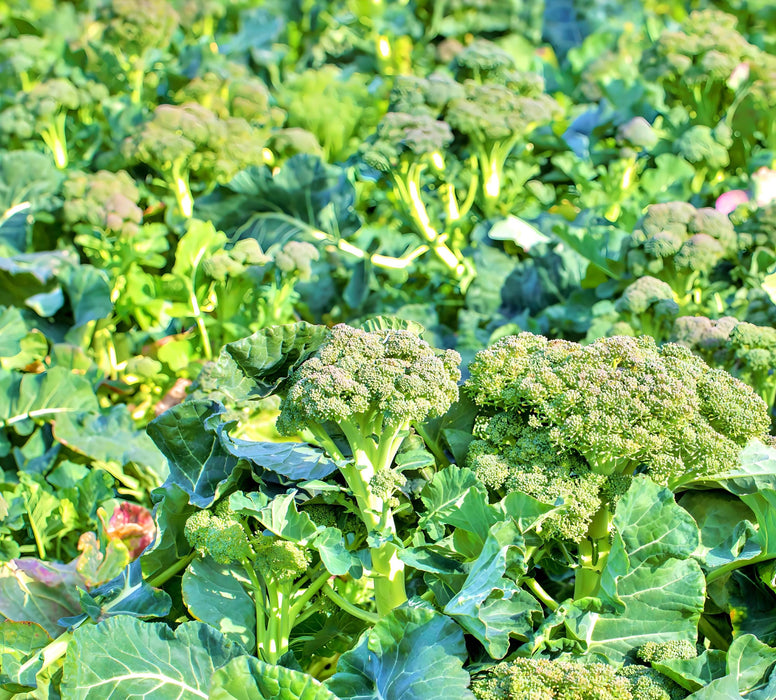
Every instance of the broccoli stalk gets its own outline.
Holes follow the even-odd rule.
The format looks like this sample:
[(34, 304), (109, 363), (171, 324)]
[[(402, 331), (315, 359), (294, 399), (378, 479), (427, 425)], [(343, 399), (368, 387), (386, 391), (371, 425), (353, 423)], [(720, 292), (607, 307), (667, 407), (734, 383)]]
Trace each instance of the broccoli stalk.
[[(410, 114), (399, 112), (389, 112), (379, 124), (374, 139), (364, 152), (364, 159), (367, 164), (388, 175), (399, 203), (403, 207), (413, 226), (439, 260), (459, 278), (467, 271), (462, 254), (448, 246), (448, 234), (439, 232), (433, 225), (422, 196), (423, 187), (422, 176), (430, 169), (440, 173), (444, 168), (443, 150), (453, 141), (453, 134), (445, 122), (436, 120), (428, 114)], [(448, 182), (441, 188), (447, 199), (447, 215), (450, 223), (459, 220), (471, 205), (473, 197), (468, 197), (461, 210), (455, 197), (455, 190)]]
[(723, 370), (713, 369), (683, 346), (667, 344), (659, 348), (651, 336), (604, 338), (586, 346), (524, 333), (502, 339), (476, 356), (470, 367), (471, 376), (465, 386), (481, 409), (476, 430), (478, 439), (470, 445), (467, 462), (484, 484), (501, 495), (516, 489), (548, 503), (563, 502), (563, 507), (542, 525), (542, 535), (548, 546), (563, 540), (577, 545), (579, 557), (575, 580), (574, 599), (596, 595), (609, 551), (614, 507), (636, 470), (647, 473), (653, 480), (674, 490), (703, 478), (724, 473), (737, 465), (738, 453), (752, 438), (765, 439), (771, 424), (766, 403), (749, 387)]
[[(283, 436), (305, 431), (341, 463), (340, 470), (356, 501), (361, 518), (370, 535), (372, 566), (377, 613), (382, 617), (406, 600), (404, 565), (397, 556), (401, 543), (397, 535), (393, 510), (398, 501), (393, 495), (405, 480), (392, 466), (397, 453), (412, 424), (442, 415), (457, 398), (460, 356), (449, 350), (440, 355), (411, 331), (366, 331), (339, 325), (332, 328), (330, 339), (292, 373), (276, 426)], [(352, 456), (346, 461), (330, 434), (333, 424), (344, 434)]]
[(319, 609), (309, 604), (328, 582), (330, 575), (323, 567), (310, 568), (310, 556), (303, 545), (270, 535), (254, 534), (250, 528), (246, 518), (235, 515), (224, 501), (214, 511), (202, 510), (189, 517), (184, 528), (185, 537), (201, 556), (210, 555), (217, 564), (239, 564), (244, 570), (250, 582), (250, 594), (254, 601), (256, 618), (256, 654), (265, 662), (275, 664), (288, 651), (291, 633), (294, 627)]

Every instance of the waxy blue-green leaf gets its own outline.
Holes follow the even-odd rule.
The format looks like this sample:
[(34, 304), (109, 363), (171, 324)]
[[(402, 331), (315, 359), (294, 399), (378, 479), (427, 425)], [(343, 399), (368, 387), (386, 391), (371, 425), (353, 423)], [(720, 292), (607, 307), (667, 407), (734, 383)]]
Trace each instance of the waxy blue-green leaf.
[(574, 602), (566, 621), (570, 633), (585, 644), (588, 654), (601, 654), (615, 663), (623, 661), (626, 655), (649, 641), (659, 642), (684, 639), (695, 642), (698, 623), (705, 601), (705, 580), (699, 564), (691, 556), (696, 550), (700, 540), (697, 526), (690, 515), (676, 503), (671, 491), (657, 485), (645, 476), (636, 476), (628, 491), (619, 501), (613, 519), (615, 530), (613, 544), (601, 577), (601, 586), (596, 598), (586, 598)]
[(296, 323), (265, 328), (245, 338), (229, 343), (223, 347), (217, 361), (203, 372), (199, 379), (200, 395), (231, 403), (269, 396), (283, 383), (290, 373), (316, 351), (331, 332), (325, 327), (301, 321)]
[(7, 620), (0, 623), (0, 686), (11, 684), (29, 687), (36, 687), (35, 675), (42, 665), (42, 660), (35, 659), (38, 651), (46, 646), (53, 639), (39, 624), (32, 622), (16, 622)]
[(165, 486), (176, 484), (188, 494), (190, 503), (201, 508), (208, 508), (227, 487), (239, 460), (223, 447), (217, 430), (224, 407), (216, 402), (201, 400), (195, 400), (174, 406), (149, 423), (147, 427), (148, 434), (167, 459), (169, 464), (169, 476)]
[(310, 675), (283, 666), (267, 664), (254, 657), (242, 656), (233, 660), (213, 674), (209, 700), (338, 700), (337, 697)]
[(473, 694), (468, 690), (469, 676), (462, 668), (466, 653), (462, 629), (449, 618), (423, 606), (405, 605), (391, 612), (363, 635), (356, 646), (340, 658), (336, 674), (326, 682), (326, 686), (339, 697), (351, 700), (381, 700), (389, 698), (412, 698), (416, 700), (473, 700)]
[(338, 469), (336, 463), (325, 455), (323, 451), (305, 443), (293, 442), (257, 442), (232, 437), (228, 434), (226, 424), (219, 431), (224, 448), (231, 454), (238, 458), (247, 460), (258, 467), (295, 481), (324, 479)]
[(184, 603), (192, 616), (196, 619), (206, 623), (218, 630), (226, 637), (239, 644), (248, 652), (255, 651), (256, 640), (255, 636), (256, 622), (254, 602), (246, 590), (250, 587), (250, 580), (239, 564), (222, 566), (209, 557), (198, 558), (191, 562), (182, 577), (181, 590)]
[(472, 564), (467, 577), (461, 589), (445, 606), (443, 612), (449, 615), (481, 642), (493, 659), (503, 658), (508, 653), (511, 637), (526, 641), (542, 616), (542, 608), (534, 597), (505, 576), (507, 569), (515, 567), (513, 559), (524, 560), (524, 540), (512, 520), (494, 524), (479, 556)]
[(103, 700), (110, 697), (119, 698), (144, 697), (156, 700), (190, 700), (207, 699), (213, 673), (232, 659), (244, 653), (240, 647), (229, 642), (224, 636), (208, 625), (198, 622), (185, 622), (174, 631), (162, 623), (145, 623), (129, 616), (117, 616), (95, 625), (85, 625), (74, 632), (65, 660), (62, 688), (63, 696), (75, 700)]
[[(460, 522), (463, 517), (460, 512), (467, 496), (472, 491), (473, 495), (468, 502), (473, 509), (475, 503), (478, 516), (487, 508), (487, 490), (470, 469), (450, 466), (436, 474), (424, 488), (421, 494), (421, 500), (424, 506), (424, 511), (419, 524), (435, 540), (444, 536), (445, 525), (452, 524), (451, 519)], [(477, 526), (477, 531), (486, 534), (490, 523), (484, 522)]]

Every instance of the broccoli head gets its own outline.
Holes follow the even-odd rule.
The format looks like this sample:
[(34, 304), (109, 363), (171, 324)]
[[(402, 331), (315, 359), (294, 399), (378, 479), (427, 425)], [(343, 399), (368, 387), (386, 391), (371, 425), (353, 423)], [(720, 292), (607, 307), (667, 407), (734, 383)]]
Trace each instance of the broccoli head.
[(696, 644), (688, 640), (673, 640), (665, 642), (648, 642), (641, 646), (637, 651), (637, 656), (641, 661), (651, 664), (656, 662), (659, 663), (671, 659), (691, 659), (698, 656)]
[(263, 137), (243, 119), (235, 118), (221, 119), (208, 109), (195, 103), (180, 105), (161, 105), (157, 107), (151, 119), (133, 136), (127, 138), (123, 145), (124, 154), (131, 160), (144, 163), (157, 170), (175, 195), (181, 214), (188, 218), (193, 214), (193, 198), (190, 185), (190, 177), (195, 174), (202, 186), (212, 186), (229, 180), (242, 168), (262, 161)]
[(686, 129), (674, 144), (675, 152), (697, 167), (703, 166), (715, 173), (729, 165), (729, 157), (728, 150), (733, 143), (732, 136), (728, 127), (721, 125), (714, 129), (704, 125), (697, 125)]
[(292, 581), (305, 574), (311, 562), (310, 556), (305, 548), (296, 543), (278, 538), (273, 536), (259, 535), (251, 543), (254, 554), (253, 564), (259, 573), (271, 571), (275, 580), (279, 583)]
[(679, 344), (690, 349), (695, 353), (703, 357), (707, 362), (716, 364), (724, 361), (724, 357), (732, 330), (740, 322), (734, 317), (727, 316), (717, 319), (710, 319), (704, 316), (684, 316), (676, 319), (672, 330), (671, 341)]
[(242, 521), (227, 513), (219, 513), (201, 509), (187, 519), (184, 529), (184, 533), (190, 545), (202, 556), (209, 555), (219, 564), (227, 564), (246, 561), (251, 552), (251, 547), (246, 530)]
[(374, 140), (366, 147), (363, 156), (367, 164), (382, 172), (390, 172), (399, 167), (402, 156), (412, 160), (443, 152), (453, 140), (453, 135), (447, 122), (437, 120), (427, 114), (410, 114), (399, 112), (388, 112), (378, 124)]
[(483, 672), (473, 675), (471, 689), (477, 700), (631, 700), (630, 685), (628, 679), (618, 676), (615, 668), (606, 664), (585, 664), (561, 658), (552, 660), (542, 659), (517, 658), (512, 661), (499, 663)]
[(0, 114), (0, 133), (26, 141), (36, 136), (41, 138), (51, 153), (58, 168), (65, 169), (69, 164), (68, 139), (68, 120), (77, 115), (79, 123), (86, 124), (92, 119), (91, 110), (99, 109), (108, 92), (98, 83), (91, 81), (78, 85), (65, 78), (50, 78), (39, 83), (29, 90), (18, 94), (16, 100)]
[(71, 172), (63, 185), (63, 193), (64, 201), (63, 210), (65, 221), (70, 225), (82, 223), (91, 225), (107, 231), (114, 231), (120, 234), (130, 236), (136, 232), (143, 219), (143, 210), (137, 205), (141, 195), (133, 180), (124, 170), (115, 173), (104, 170), (95, 173)]
[(454, 67), (457, 79), (461, 82), (466, 79), (473, 79), (479, 82), (494, 79), (515, 68), (515, 62), (511, 55), (496, 44), (484, 39), (477, 39), (456, 54), (454, 61)]
[(439, 118), (450, 101), (464, 96), (465, 92), (463, 85), (440, 73), (434, 73), (426, 78), (412, 75), (400, 75), (396, 77), (391, 93), (391, 111), (414, 114), (420, 112), (427, 113), (435, 118)]
[(679, 307), (675, 299), (675, 295), (669, 284), (651, 276), (645, 276), (639, 278), (625, 289), (615, 304), (615, 308), (619, 313), (621, 317), (635, 332), (627, 335), (636, 335), (640, 333), (652, 336), (659, 341), (665, 338), (670, 332), (674, 320), (679, 312)]
[(296, 274), (300, 280), (309, 280), (312, 274), (312, 262), (319, 260), (319, 252), (317, 248), (310, 243), (299, 241), (290, 241), (274, 254), (275, 265), (285, 274)]
[(630, 697), (634, 700), (681, 700), (688, 695), (687, 691), (670, 679), (664, 676), (655, 670), (644, 666), (634, 664), (625, 666), (617, 672), (618, 677), (627, 681), (630, 686)]
[(651, 205), (625, 244), (625, 260), (630, 272), (637, 277), (648, 275), (656, 277), (669, 284), (677, 296), (680, 307), (698, 299), (709, 285), (708, 281), (717, 264), (725, 259), (736, 260), (738, 242), (736, 232), (727, 216), (711, 208), (698, 209), (685, 202), (670, 202)]
[(713, 369), (681, 345), (669, 344), (658, 347), (652, 336), (603, 338), (587, 345), (524, 333), (504, 338), (475, 356), (465, 388), (480, 409), (478, 438), (470, 447), (468, 464), (492, 486), (499, 485), (499, 496), (512, 487), (549, 503), (560, 499), (559, 519), (550, 518), (546, 534), (577, 541), (580, 561), (575, 582), (575, 598), (594, 594), (599, 584), (601, 567), (610, 547), (609, 531), (616, 499), (636, 471), (648, 473), (655, 481), (674, 489), (710, 475), (720, 474), (736, 466), (740, 450), (753, 438), (765, 439), (771, 424), (766, 404), (752, 389), (723, 370)]

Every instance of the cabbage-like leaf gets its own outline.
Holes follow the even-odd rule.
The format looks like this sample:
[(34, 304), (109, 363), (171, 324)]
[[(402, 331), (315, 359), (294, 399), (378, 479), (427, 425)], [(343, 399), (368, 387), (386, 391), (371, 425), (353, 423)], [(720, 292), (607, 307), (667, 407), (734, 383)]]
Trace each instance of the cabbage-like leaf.
[(65, 659), (62, 695), (73, 700), (102, 700), (109, 697), (152, 697), (156, 700), (191, 700), (207, 698), (213, 673), (232, 659), (244, 653), (239, 646), (234, 645), (211, 626), (198, 622), (185, 622), (174, 631), (162, 623), (145, 623), (128, 616), (113, 617), (96, 625), (86, 625), (75, 631)]
[(337, 700), (339, 699), (310, 675), (281, 666), (267, 664), (254, 657), (243, 656), (234, 659), (214, 674), (208, 700)]
[(350, 700), (381, 700), (385, 698), (412, 698), (416, 700), (473, 700), (474, 696), (468, 689), (469, 675), (462, 667), (466, 654), (463, 632), (451, 619), (423, 606), (405, 604), (381, 620), (363, 635), (354, 649), (342, 655), (335, 675), (326, 682), (327, 687), (338, 696)]

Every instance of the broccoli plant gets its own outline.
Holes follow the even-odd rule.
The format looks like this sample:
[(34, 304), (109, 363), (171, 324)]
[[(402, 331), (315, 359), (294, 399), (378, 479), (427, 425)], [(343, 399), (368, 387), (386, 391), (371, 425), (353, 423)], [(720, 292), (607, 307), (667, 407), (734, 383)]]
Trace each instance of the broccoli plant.
[(107, 92), (103, 86), (94, 82), (88, 82), (78, 85), (65, 78), (52, 78), (40, 82), (28, 91), (19, 93), (12, 104), (0, 113), (0, 133), (8, 137), (19, 139), (23, 142), (37, 137), (43, 140), (59, 169), (67, 168), (70, 161), (68, 149), (68, 135), (69, 127), (77, 122), (79, 126), (90, 125), (94, 118), (93, 112), (98, 109)]
[[(480, 84), (474, 81), (467, 81), (464, 85), (465, 96), (451, 100), (445, 113), (445, 118), (453, 130), (468, 140), (469, 149), (479, 165), (484, 210), (489, 216), (497, 207), (502, 213), (509, 212), (509, 200), (504, 201), (502, 190), (505, 179), (505, 163), (520, 143), (527, 144), (531, 133), (535, 128), (552, 120), (559, 112), (559, 105), (531, 81), (527, 80), (522, 87), (527, 88), (525, 95), (513, 85), (503, 85), (495, 83)], [(534, 173), (530, 170), (525, 173), (525, 181)]]
[(517, 489), (548, 503), (562, 499), (564, 506), (558, 515), (549, 517), (545, 536), (577, 544), (579, 560), (575, 578), (575, 599), (596, 594), (610, 545), (613, 506), (635, 472), (644, 472), (658, 483), (675, 489), (734, 468), (739, 451), (753, 438), (765, 439), (771, 423), (766, 404), (752, 389), (723, 370), (711, 368), (687, 349), (671, 343), (658, 348), (653, 338), (616, 336), (585, 345), (523, 333), (505, 338), (478, 354), (470, 366), (471, 377), (464, 386), (480, 409), (475, 441), (469, 448), (468, 464), (490, 488), (501, 494)]
[(196, 177), (200, 187), (213, 189), (218, 183), (226, 182), (245, 166), (261, 162), (264, 141), (260, 133), (252, 128), (244, 119), (236, 118), (221, 119), (205, 107), (194, 103), (179, 106), (163, 105), (157, 107), (151, 119), (135, 134), (124, 141), (123, 151), (130, 160), (147, 164), (161, 175), (165, 185), (174, 194), (180, 214), (187, 218), (192, 217), (194, 201), (191, 185), (192, 176)]
[(666, 339), (670, 333), (675, 319), (679, 312), (679, 307), (675, 299), (675, 294), (668, 284), (654, 277), (645, 276), (639, 278), (627, 287), (615, 303), (615, 310), (619, 313), (621, 321), (614, 326), (615, 335), (650, 335), (658, 341)]
[[(354, 497), (361, 517), (370, 535), (371, 568), (374, 579), (375, 602), (379, 616), (385, 615), (406, 600), (404, 565), (397, 555), (401, 543), (397, 538), (393, 509), (398, 503), (396, 493), (404, 485), (405, 479), (400, 470), (393, 467), (394, 459), (412, 425), (443, 414), (457, 398), (460, 356), (451, 349), (440, 354), (409, 330), (359, 330), (341, 324), (334, 327), (315, 353), (294, 370), (283, 390), (277, 429), (282, 435), (309, 434), (341, 463), (340, 471)], [(333, 439), (337, 432), (343, 433), (351, 453), (347, 460)]]
[(776, 400), (776, 329), (768, 326), (761, 326), (746, 322), (740, 322), (731, 316), (713, 320), (703, 317), (680, 317), (674, 325), (673, 339), (703, 357), (709, 362), (722, 367), (751, 386), (771, 408)]
[(681, 201), (650, 205), (630, 237), (624, 244), (624, 257), (628, 270), (636, 277), (653, 276), (670, 285), (682, 310), (692, 305), (701, 306), (705, 298), (713, 296), (714, 292), (711, 278), (718, 264), (725, 260), (735, 260), (737, 253), (737, 235), (728, 217), (713, 209), (697, 209), (690, 204)]
[(148, 72), (154, 61), (160, 59), (163, 48), (169, 45), (171, 36), (178, 27), (179, 17), (172, 3), (149, 0), (110, 0), (100, 5), (96, 20), (85, 25), (81, 43), (90, 62), (90, 67), (108, 84), (118, 83), (117, 92), (125, 90), (130, 93), (130, 100), (137, 105), (142, 104), (144, 83)]
[[(425, 173), (444, 172), (445, 166), (444, 152), (453, 140), (453, 134), (448, 124), (425, 113), (412, 114), (400, 112), (389, 112), (382, 119), (372, 140), (365, 147), (363, 158), (366, 163), (388, 177), (393, 185), (393, 193), (416, 231), (425, 241), (418, 254), (430, 249), (445, 266), (458, 277), (462, 277), (466, 270), (463, 257), (457, 246), (448, 245), (449, 234), (439, 230), (440, 226), (433, 226), (423, 195)], [(443, 182), (440, 189), (446, 193), (446, 222), (451, 223), (459, 220), (471, 205), (469, 197), (462, 211), (457, 201), (454, 189)]]
[[(313, 563), (314, 548), (312, 543), (319, 531), (307, 518), (305, 534), (295, 541), (281, 537), (262, 527), (262, 510), (244, 512), (231, 506), (232, 500), (222, 500), (213, 510), (198, 510), (185, 521), (184, 536), (200, 557), (210, 557), (217, 566), (239, 566), (247, 580), (245, 586), (255, 607), (256, 654), (265, 662), (275, 664), (288, 651), (293, 628), (315, 613), (326, 598), (315, 600), (332, 576), (317, 556)], [(241, 504), (253, 504), (245, 495), (239, 493), (235, 495)]]

